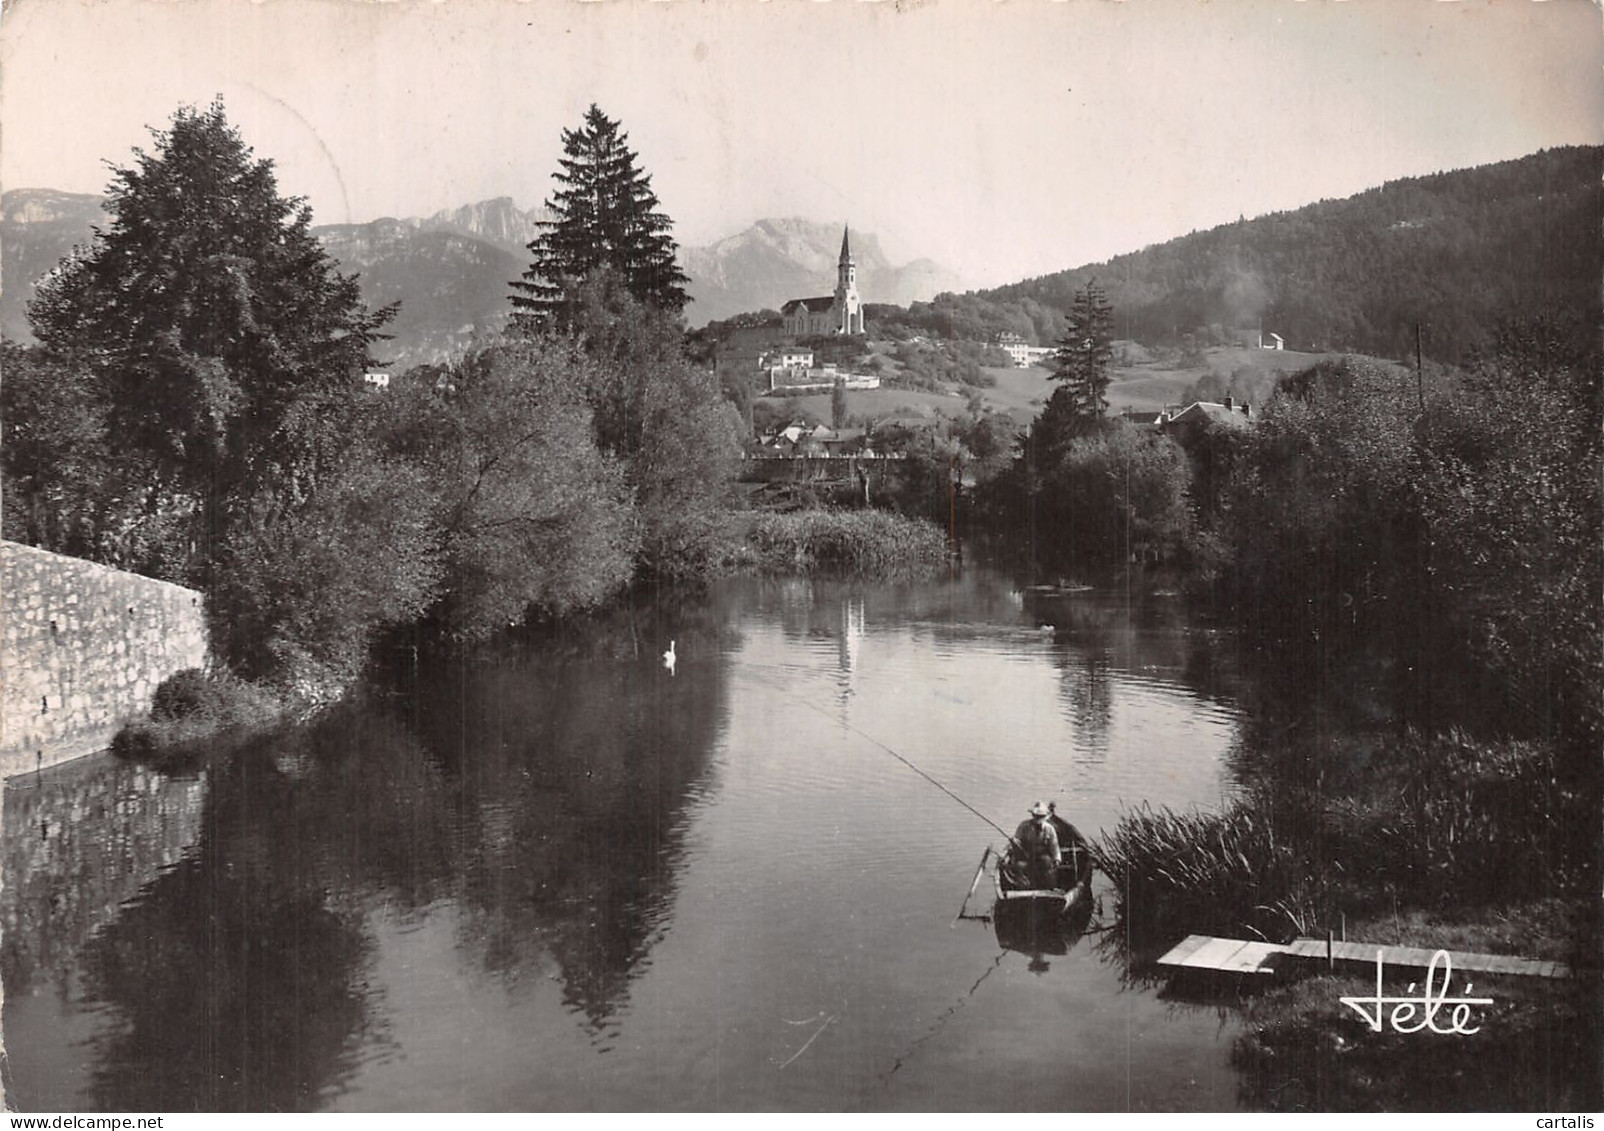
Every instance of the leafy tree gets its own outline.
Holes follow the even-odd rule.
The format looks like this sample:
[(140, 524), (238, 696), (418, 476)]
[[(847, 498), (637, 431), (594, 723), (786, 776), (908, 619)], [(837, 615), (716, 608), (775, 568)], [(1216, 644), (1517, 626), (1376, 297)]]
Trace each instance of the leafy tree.
[(1053, 356), (1052, 379), (1061, 382), (1060, 388), (1065, 391), (1071, 413), (1081, 428), (1094, 427), (1105, 415), (1107, 408), (1106, 391), (1110, 380), (1109, 367), (1112, 357), (1112, 308), (1094, 278), (1077, 292), (1069, 308), (1067, 326)]
[(595, 363), (570, 344), (535, 338), (482, 350), (450, 366), (443, 381), (408, 382), (392, 391), (382, 426), (391, 458), (419, 471), (432, 486), (433, 513), (428, 536), (451, 584), (433, 610), (434, 618), (456, 638), (483, 638), (534, 611), (559, 615), (592, 606), (614, 593), (630, 576), (639, 533), (621, 462), (597, 449), (585, 389), (595, 381)]
[(33, 330), (48, 353), (87, 373), (118, 449), (147, 472), (148, 505), (186, 511), (195, 519), (190, 579), (205, 583), (228, 530), (254, 493), (271, 490), (288, 503), (305, 497), (340, 435), (361, 387), (370, 345), (393, 310), (369, 311), (362, 303), (356, 279), (339, 273), (310, 230), (311, 212), (301, 200), (279, 196), (271, 160), (257, 160), (226, 119), (220, 99), (203, 110), (181, 107), (166, 130), (154, 132), (154, 152), (139, 151), (133, 166), (115, 169), (107, 200), (112, 223), (43, 283), (28, 311)]
[(338, 691), (362, 673), (372, 641), (381, 629), (415, 620), (431, 605), (445, 579), (444, 560), (434, 535), (431, 484), (421, 467), (391, 457), (368, 439), (368, 427), (358, 426), (351, 442), (299, 505), (281, 508), (269, 493), (255, 495), (218, 547), (219, 568), (207, 594), (215, 648), (233, 671), (247, 678), (287, 686), (313, 699)]
[(686, 356), (684, 336), (677, 315), (634, 298), (613, 269), (601, 268), (584, 279), (563, 299), (562, 320), (593, 363), (587, 372), (585, 394), (592, 411), (595, 442), (602, 452), (622, 462), (642, 527), (639, 564), (647, 573), (694, 574), (702, 572), (717, 552), (723, 512), (739, 452), (742, 423), (738, 411), (725, 398), (717, 375), (708, 367), (692, 363)]
[(1024, 478), (1031, 491), (1027, 500), (1038, 552), (1045, 562), (1077, 572), (1136, 563), (1177, 562), (1191, 550), (1192, 522), (1185, 495), (1190, 477), (1184, 452), (1168, 437), (1116, 424), (1094, 433), (1077, 436), (1053, 452), (1053, 458), (1014, 471), (1000, 486)]
[(1428, 566), (1438, 638), (1466, 651), (1497, 674), (1527, 725), (1560, 731), (1589, 750), (1594, 764), (1604, 726), (1604, 706), (1597, 691), (1604, 679), (1604, 655), (1599, 646), (1600, 594), (1604, 592), (1604, 535), (1601, 531), (1599, 383), (1596, 352), (1576, 345), (1552, 322), (1538, 321), (1502, 326), (1461, 381), (1431, 399), (1420, 429), (1420, 497), (1425, 510), (1419, 523), (1429, 542)]
[(3, 422), (5, 440), (0, 446), (0, 466), (3, 470), (4, 537), (51, 550), (111, 562), (116, 556), (113, 512), (118, 491), (107, 487), (111, 472), (104, 409), (87, 371), (7, 340), (0, 343), (0, 418)]
[(1287, 639), (1356, 639), (1361, 629), (1396, 620), (1413, 576), (1416, 553), (1411, 445), (1417, 414), (1413, 398), (1405, 396), (1398, 371), (1371, 362), (1324, 362), (1287, 380), (1245, 442), (1224, 505), (1235, 585), (1240, 593)]
[(847, 422), (848, 412), (845, 384), (842, 379), (837, 378), (832, 389), (831, 404), (831, 410), (832, 428), (839, 429), (845, 427)]
[(543, 232), (529, 246), (534, 261), (514, 287), (511, 299), (516, 314), (524, 325), (541, 325), (555, 316), (560, 322), (565, 296), (600, 267), (612, 270), (636, 301), (674, 313), (682, 311), (688, 300), (684, 287), (688, 279), (676, 262), (677, 245), (670, 234), (671, 220), (659, 210), (659, 202), (617, 122), (592, 103), (579, 130), (563, 130), (564, 153), (556, 179), (561, 187), (546, 203), (557, 219), (542, 222)]
[(967, 457), (960, 441), (949, 434), (943, 423), (933, 422), (925, 427), (894, 423), (877, 426), (872, 434), (875, 452), (900, 454), (897, 471), (876, 494), (876, 504), (886, 503), (902, 513), (931, 519), (947, 526), (957, 506), (958, 480)]
[[(117, 564), (200, 585), (206, 592), (215, 648), (236, 671), (321, 695), (357, 676), (377, 630), (416, 615), (432, 597), (439, 573), (426, 550), (427, 497), (417, 477), (381, 461), (366, 438), (374, 401), (361, 381), (370, 346), (393, 311), (365, 308), (354, 277), (341, 275), (311, 232), (311, 212), (301, 200), (279, 196), (271, 161), (255, 159), (216, 101), (204, 110), (183, 107), (130, 167), (116, 169), (107, 196), (112, 222), (42, 284), (28, 314), (43, 349), (17, 372), (58, 385), (7, 470), (24, 489), (40, 539)], [(81, 508), (71, 529), (38, 518)], [(52, 470), (40, 468), (46, 450), (59, 462)]]

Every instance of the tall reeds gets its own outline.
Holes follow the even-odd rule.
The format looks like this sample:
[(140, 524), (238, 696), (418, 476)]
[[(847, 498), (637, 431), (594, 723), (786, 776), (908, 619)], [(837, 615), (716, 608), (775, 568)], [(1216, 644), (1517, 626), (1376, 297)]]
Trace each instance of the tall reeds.
[(824, 569), (882, 575), (935, 566), (946, 559), (946, 541), (941, 529), (926, 521), (879, 510), (843, 511), (813, 509), (790, 513), (762, 515), (749, 535), (761, 568), (778, 571), (810, 572)]
[(1093, 844), (1100, 868), (1116, 882), (1118, 910), (1135, 957), (1194, 933), (1275, 940), (1338, 929), (1343, 918), (1413, 910), (1463, 912), (1588, 891), (1597, 819), (1584, 792), (1553, 777), (1550, 752), (1535, 743), (1477, 742), (1459, 733), (1430, 738), (1410, 734), (1381, 747), (1367, 771), (1340, 793), (1265, 780), (1219, 812), (1180, 812), (1144, 805), (1128, 811)]
[(1306, 849), (1278, 827), (1274, 818), (1238, 802), (1223, 813), (1181, 812), (1145, 805), (1125, 813), (1113, 831), (1098, 838), (1093, 847), (1099, 867), (1115, 881), (1119, 914), (1135, 952), (1169, 944), (1177, 934), (1247, 934), (1270, 941), (1282, 941), (1313, 929), (1320, 887)]

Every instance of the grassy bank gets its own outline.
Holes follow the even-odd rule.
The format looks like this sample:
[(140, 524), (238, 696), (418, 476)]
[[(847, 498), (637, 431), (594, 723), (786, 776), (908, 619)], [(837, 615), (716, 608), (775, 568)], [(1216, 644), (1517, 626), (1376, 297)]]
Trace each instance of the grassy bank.
[(929, 522), (884, 511), (868, 510), (842, 511), (820, 509), (759, 515), (747, 537), (760, 569), (801, 572), (835, 570), (882, 575), (936, 566), (947, 559), (947, 544), (944, 532)]
[(1295, 936), (1335, 936), (1366, 943), (1524, 956), (1570, 963), (1576, 976), (1559, 982), (1471, 976), (1479, 993), (1495, 998), (1475, 1035), (1373, 1033), (1339, 998), (1375, 992), (1369, 977), (1324, 976), (1277, 988), (1251, 1000), (1233, 1056), (1248, 1104), (1278, 1110), (1558, 1110), (1596, 1107), (1599, 1101), (1599, 908), (1593, 876), (1597, 816), (1584, 785), (1567, 783), (1550, 749), (1539, 743), (1414, 736), (1374, 743), (1295, 784), (1286, 751), (1280, 773), (1260, 766), (1260, 785), (1218, 813), (1145, 807), (1129, 811), (1094, 843), (1102, 866), (1114, 881), (1123, 955), (1138, 973), (1189, 933), (1285, 941)]
[(292, 713), (293, 705), (287, 698), (224, 673), (207, 675), (198, 669), (186, 669), (164, 680), (157, 688), (147, 717), (130, 722), (112, 739), (111, 750), (118, 756), (161, 765), (180, 764), (217, 751), (281, 722)]
[[(1240, 1097), (1249, 1107), (1279, 1111), (1585, 1111), (1599, 1108), (1599, 1029), (1596, 987), (1590, 982), (1538, 982), (1527, 979), (1475, 979), (1475, 994), (1494, 999), (1469, 1025), (1478, 1031), (1452, 1034), (1394, 1032), (1390, 1025), (1375, 1033), (1340, 997), (1374, 995), (1373, 977), (1318, 976), (1267, 992), (1247, 1003), (1244, 1030), (1233, 1045), (1232, 1064), (1240, 1071)], [(1463, 981), (1455, 976), (1453, 994), (1463, 992)], [(1440, 1017), (1446, 1026), (1450, 1009)], [(1402, 985), (1387, 992), (1404, 993)]]

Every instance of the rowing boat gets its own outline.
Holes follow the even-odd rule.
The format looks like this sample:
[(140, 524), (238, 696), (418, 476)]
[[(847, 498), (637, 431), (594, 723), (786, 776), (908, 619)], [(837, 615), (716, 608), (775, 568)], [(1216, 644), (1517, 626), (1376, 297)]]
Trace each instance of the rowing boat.
[(1051, 886), (1042, 887), (1030, 881), (1028, 864), (1020, 857), (1018, 846), (1011, 844), (1007, 852), (999, 857), (993, 876), (996, 893), (996, 915), (1023, 914), (1035, 918), (1063, 915), (1091, 901), (1090, 885), (1093, 863), (1089, 847), (1077, 829), (1054, 814), (1048, 818), (1057, 832), (1060, 848), (1060, 860), (1055, 869)]

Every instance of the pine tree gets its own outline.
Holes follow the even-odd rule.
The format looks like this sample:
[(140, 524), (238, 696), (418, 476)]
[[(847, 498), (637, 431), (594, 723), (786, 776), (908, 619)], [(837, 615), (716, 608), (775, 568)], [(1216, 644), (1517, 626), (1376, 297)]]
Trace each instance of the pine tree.
[(1078, 427), (1091, 427), (1101, 420), (1107, 411), (1106, 391), (1110, 381), (1109, 364), (1112, 358), (1112, 310), (1103, 291), (1094, 279), (1076, 293), (1067, 316), (1067, 326), (1054, 355), (1051, 379), (1062, 382), (1061, 388), (1067, 396)]
[(684, 287), (688, 279), (676, 262), (677, 245), (670, 233), (671, 225), (650, 186), (650, 176), (641, 171), (619, 125), (592, 103), (579, 130), (563, 130), (564, 156), (555, 177), (561, 187), (546, 203), (557, 219), (542, 222), (543, 233), (528, 245), (534, 260), (510, 296), (518, 322), (527, 326), (560, 320), (564, 301), (586, 277), (599, 270), (610, 270), (620, 277), (629, 293), (641, 303), (674, 313), (682, 311), (688, 300)]

